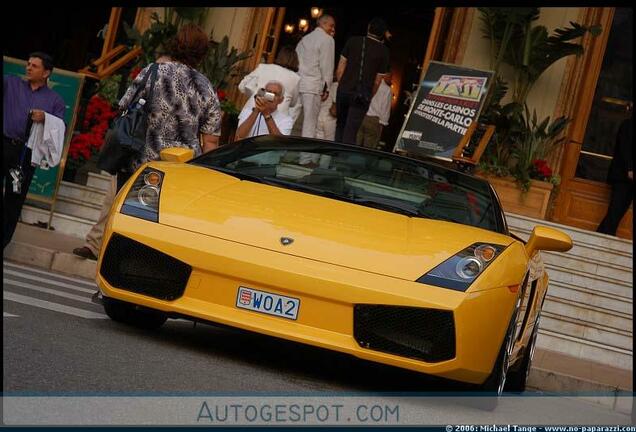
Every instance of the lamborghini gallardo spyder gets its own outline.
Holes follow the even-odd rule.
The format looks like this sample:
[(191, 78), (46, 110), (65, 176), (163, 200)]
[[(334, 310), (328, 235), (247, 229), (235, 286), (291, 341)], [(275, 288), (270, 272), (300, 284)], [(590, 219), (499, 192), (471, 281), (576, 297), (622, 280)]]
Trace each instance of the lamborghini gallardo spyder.
[(162, 160), (141, 166), (119, 193), (112, 208), (99, 258), (97, 280), (105, 311), (113, 320), (141, 327), (158, 328), (170, 317), (216, 323), (346, 353), (363, 359), (477, 385), (493, 393), (524, 390), (537, 335), (540, 314), (548, 283), (539, 250), (567, 251), (573, 244), (566, 234), (548, 227), (536, 226), (527, 242), (510, 233), (496, 193), (487, 181), (433, 163), (349, 145), (297, 137), (260, 136), (226, 145), (193, 159), (191, 150), (176, 148), (163, 150)]

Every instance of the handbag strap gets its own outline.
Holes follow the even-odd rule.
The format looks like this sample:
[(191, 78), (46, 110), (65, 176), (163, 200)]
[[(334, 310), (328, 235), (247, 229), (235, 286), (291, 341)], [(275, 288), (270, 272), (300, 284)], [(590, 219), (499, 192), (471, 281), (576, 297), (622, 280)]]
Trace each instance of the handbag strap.
[(144, 77), (131, 100), (131, 106), (141, 98), (141, 91), (145, 90), (146, 84), (149, 78), (151, 78), (150, 90), (146, 98), (147, 102), (151, 101), (159, 65), (157, 63), (153, 63), (150, 67), (149, 71)]
[(360, 67), (358, 80), (358, 84), (361, 90), (361, 85), (364, 65), (365, 53), (366, 36), (363, 36), (362, 50), (361, 55), (361, 62)]

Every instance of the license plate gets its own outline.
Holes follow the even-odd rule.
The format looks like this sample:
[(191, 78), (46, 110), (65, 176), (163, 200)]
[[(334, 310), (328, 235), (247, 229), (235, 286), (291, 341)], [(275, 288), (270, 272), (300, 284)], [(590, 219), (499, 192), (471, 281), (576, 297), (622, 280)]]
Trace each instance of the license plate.
[(237, 307), (292, 320), (296, 320), (301, 301), (298, 299), (265, 292), (241, 286), (238, 289), (236, 304)]

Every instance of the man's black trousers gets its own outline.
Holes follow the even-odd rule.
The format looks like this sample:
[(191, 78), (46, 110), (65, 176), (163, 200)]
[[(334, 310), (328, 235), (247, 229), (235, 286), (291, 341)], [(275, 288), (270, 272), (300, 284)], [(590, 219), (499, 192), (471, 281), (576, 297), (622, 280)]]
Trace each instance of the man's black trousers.
[[(25, 144), (17, 141), (8, 139), (4, 136), (3, 143), (3, 162), (2, 160), (4, 182), (3, 201), (3, 249), (9, 244), (16, 228), (21, 212), (27, 194), (35, 171), (35, 167), (31, 165), (31, 150), (25, 147)], [(13, 192), (13, 179), (9, 173), (10, 169), (18, 167), (22, 154), (24, 148), (25, 150), (22, 159), (22, 170), (24, 178), (22, 183), (21, 190), (19, 194)]]

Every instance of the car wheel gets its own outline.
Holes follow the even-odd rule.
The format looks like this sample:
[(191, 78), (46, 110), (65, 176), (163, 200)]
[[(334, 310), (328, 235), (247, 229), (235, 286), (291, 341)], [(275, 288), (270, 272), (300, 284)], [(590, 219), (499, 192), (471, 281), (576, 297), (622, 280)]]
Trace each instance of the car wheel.
[(525, 350), (519, 368), (509, 372), (509, 376), (507, 380), (506, 390), (520, 393), (526, 390), (527, 379), (528, 379), (532, 361), (534, 355), (540, 320), (541, 313), (540, 310), (536, 318), (532, 333), (530, 337), (528, 345)]
[(106, 315), (114, 321), (119, 322), (136, 327), (150, 330), (159, 328), (167, 321), (167, 315), (159, 311), (138, 306), (130, 303), (115, 299), (104, 297), (102, 301)]
[(520, 297), (516, 305), (508, 328), (491, 374), (481, 386), (481, 391), (488, 393), (480, 404), (483, 409), (493, 410), (497, 406), (499, 397), (501, 396), (505, 388), (508, 374), (510, 358), (514, 347), (516, 323), (518, 313), (521, 302)]

